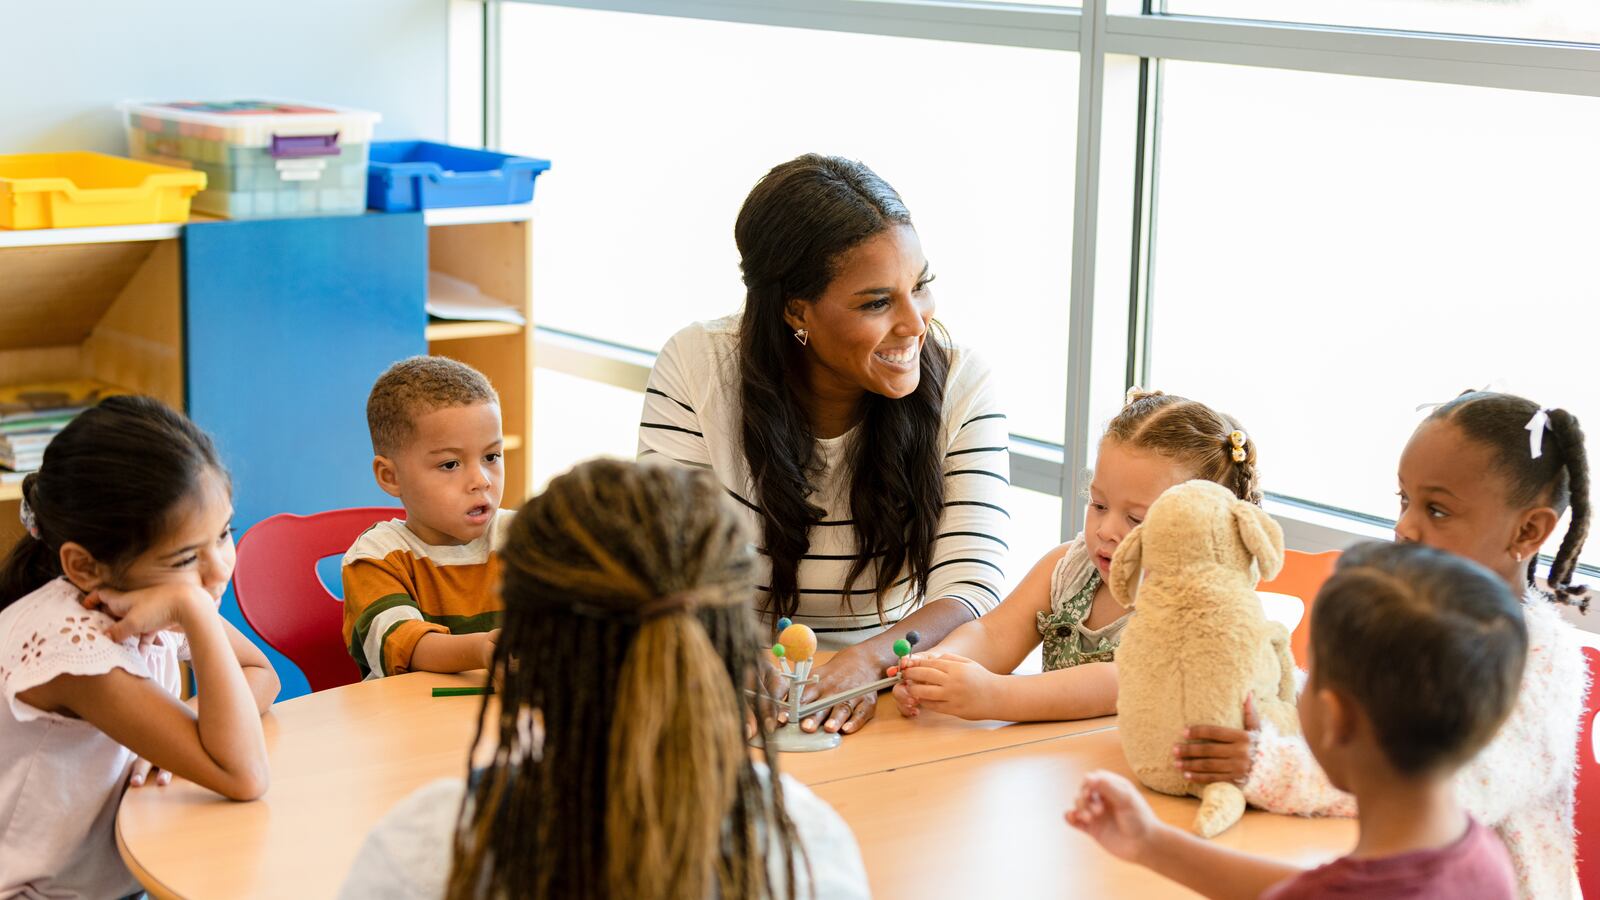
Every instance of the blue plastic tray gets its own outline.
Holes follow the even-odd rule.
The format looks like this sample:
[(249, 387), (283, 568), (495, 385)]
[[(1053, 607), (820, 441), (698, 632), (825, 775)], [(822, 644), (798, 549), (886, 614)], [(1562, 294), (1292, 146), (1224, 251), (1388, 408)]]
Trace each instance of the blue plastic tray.
[(439, 143), (419, 141), (371, 143), (368, 172), (368, 208), (386, 211), (412, 211), (431, 208), (510, 204), (531, 202), (536, 175), (551, 168), (549, 161)]

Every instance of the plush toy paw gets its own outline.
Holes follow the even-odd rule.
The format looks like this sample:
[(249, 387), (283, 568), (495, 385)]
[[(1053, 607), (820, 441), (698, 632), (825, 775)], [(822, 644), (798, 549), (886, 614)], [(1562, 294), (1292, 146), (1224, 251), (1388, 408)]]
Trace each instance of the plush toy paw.
[(1231, 827), (1241, 818), (1245, 807), (1245, 799), (1239, 787), (1231, 783), (1218, 782), (1209, 784), (1201, 792), (1201, 805), (1194, 821), (1194, 831), (1202, 837), (1212, 838)]

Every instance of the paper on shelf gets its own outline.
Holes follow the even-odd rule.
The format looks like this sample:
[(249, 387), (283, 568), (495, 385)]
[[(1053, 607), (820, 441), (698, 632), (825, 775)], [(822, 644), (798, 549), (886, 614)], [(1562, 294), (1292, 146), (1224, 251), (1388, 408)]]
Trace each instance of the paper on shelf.
[(434, 318), (469, 321), (494, 321), (525, 325), (527, 321), (521, 311), (496, 298), (486, 295), (473, 283), (430, 270), (426, 308), (429, 315)]

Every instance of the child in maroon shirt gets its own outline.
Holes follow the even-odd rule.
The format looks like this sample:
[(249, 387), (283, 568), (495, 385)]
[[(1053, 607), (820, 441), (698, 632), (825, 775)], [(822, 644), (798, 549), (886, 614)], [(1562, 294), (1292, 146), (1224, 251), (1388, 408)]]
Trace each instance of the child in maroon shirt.
[(1473, 821), (1458, 805), (1449, 780), (1453, 772), (1487, 743), (1508, 714), (1517, 694), (1528, 641), (1518, 601), (1503, 582), (1476, 563), (1416, 544), (1369, 544), (1347, 551), (1312, 605), (1310, 675), (1298, 707), (1308, 745), (1333, 784), (1357, 797), (1361, 837), (1350, 855), (1313, 871), (1219, 847), (1158, 821), (1136, 787), (1123, 778), (1103, 771), (1088, 774), (1067, 820), (1119, 857), (1146, 866), (1209, 897), (1290, 900), (1313, 897), (1512, 899), (1516, 894), (1510, 859), (1496, 835)]

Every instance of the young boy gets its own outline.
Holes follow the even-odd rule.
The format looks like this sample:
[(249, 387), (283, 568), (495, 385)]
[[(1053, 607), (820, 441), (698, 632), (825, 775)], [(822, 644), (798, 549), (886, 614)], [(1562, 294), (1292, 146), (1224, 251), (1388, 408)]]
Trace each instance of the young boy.
[(1312, 871), (1219, 847), (1158, 821), (1136, 787), (1121, 777), (1105, 772), (1089, 773), (1067, 821), (1119, 857), (1147, 867), (1209, 897), (1276, 899), (1358, 895), (1364, 900), (1395, 898), (1514, 898), (1516, 890), (1509, 856), (1495, 834), (1470, 818), (1456, 802), (1451, 774), (1487, 743), (1510, 711), (1519, 687), (1528, 641), (1519, 605), (1502, 580), (1474, 562), (1417, 544), (1368, 544), (1348, 551), (1312, 606), (1310, 676), (1299, 702), (1300, 719), (1309, 747), (1333, 784), (1358, 798), (1360, 835), (1352, 854)]
[(343, 557), (344, 638), (363, 676), (367, 679), (413, 671), (456, 672), (486, 667), (492, 654), (500, 620), (498, 552), (514, 511), (499, 509), (504, 479), (500, 410), (497, 395), (482, 374), (460, 362), (436, 356), (417, 356), (392, 365), (374, 384), (366, 407), (374, 454), (373, 469), (379, 488), (401, 500), (406, 518), (379, 523), (363, 534)]

